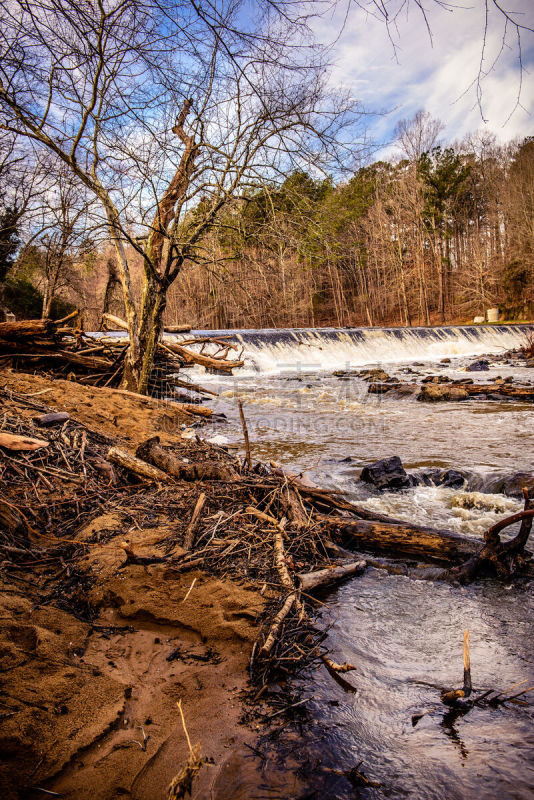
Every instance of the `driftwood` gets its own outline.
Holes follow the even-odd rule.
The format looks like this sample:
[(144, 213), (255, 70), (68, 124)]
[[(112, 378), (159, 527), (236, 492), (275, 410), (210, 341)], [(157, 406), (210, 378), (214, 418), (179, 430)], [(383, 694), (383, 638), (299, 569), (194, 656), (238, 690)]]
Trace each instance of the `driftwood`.
[(206, 495), (203, 491), (199, 496), (194, 509), (193, 514), (185, 535), (183, 547), (187, 551), (191, 550), (193, 543), (196, 530), (206, 499)]
[[(506, 518), (497, 523), (487, 530), (484, 537), (484, 545), (474, 554), (461, 565), (446, 571), (440, 576), (442, 580), (450, 580), (464, 583), (472, 581), (480, 572), (489, 569), (502, 578), (506, 578), (525, 566), (528, 556), (525, 550), (532, 528), (534, 513), (533, 503), (534, 497), (534, 489), (523, 488), (524, 506), (523, 511)], [(516, 522), (521, 522), (520, 530), (514, 538), (506, 542), (501, 542), (500, 533), (508, 527)]]
[(164, 332), (171, 333), (189, 333), (192, 329), (192, 325), (169, 325), (164, 327)]
[(128, 331), (128, 325), (125, 321), (118, 317), (114, 315), (107, 313), (103, 313), (102, 318), (103, 322), (109, 323), (117, 328)]
[(111, 447), (107, 454), (107, 460), (116, 464), (135, 474), (139, 477), (159, 482), (167, 482), (170, 476), (165, 472), (150, 464), (116, 447)]
[(57, 326), (55, 322), (49, 319), (42, 320), (24, 320), (12, 322), (4, 322), (0, 323), (0, 339), (9, 340), (16, 340), (39, 337), (42, 336), (47, 337), (54, 334)]
[(165, 346), (168, 350), (177, 355), (182, 359), (185, 364), (197, 364), (206, 368), (229, 373), (235, 368), (242, 366), (245, 363), (241, 360), (235, 361), (230, 361), (200, 353), (196, 353), (179, 344), (172, 342), (166, 342)]
[(269, 632), (260, 651), (261, 655), (268, 655), (271, 651), (276, 641), (281, 625), (291, 610), (297, 599), (297, 593), (291, 593), (286, 599), (279, 612), (275, 616)]
[(0, 432), (0, 447), (16, 451), (34, 451), (43, 447), (47, 447), (50, 443), (46, 440), (37, 438), (6, 433), (7, 432)]
[(205, 417), (209, 417), (213, 414), (213, 410), (207, 407), (188, 403), (184, 403), (172, 401), (172, 405), (176, 408), (185, 413), (188, 414)]
[(432, 561), (457, 564), (479, 553), (481, 543), (450, 531), (443, 531), (399, 521), (384, 522), (380, 521), (347, 519), (340, 517), (323, 517), (324, 526), (336, 530), (341, 536), (343, 543), (353, 549), (368, 551), (389, 555), (394, 555), (420, 559), (426, 561)]
[(169, 450), (160, 444), (160, 440), (157, 435), (138, 446), (136, 453), (137, 457), (143, 461), (154, 466), (177, 479), (186, 481), (205, 480), (228, 481), (239, 481), (240, 477), (231, 465), (224, 463), (219, 463), (211, 461), (196, 463), (189, 463), (182, 461)]
[(208, 394), (212, 396), (218, 397), (219, 393), (210, 389), (195, 383), (178, 379), (174, 379), (174, 384), (179, 387), (184, 388), (195, 391), (202, 394)]
[(352, 576), (360, 574), (364, 571), (367, 563), (363, 560), (358, 560), (350, 563), (339, 566), (318, 570), (314, 572), (304, 573), (300, 573), (298, 576), (300, 588), (303, 592), (309, 592), (315, 589), (330, 586)]

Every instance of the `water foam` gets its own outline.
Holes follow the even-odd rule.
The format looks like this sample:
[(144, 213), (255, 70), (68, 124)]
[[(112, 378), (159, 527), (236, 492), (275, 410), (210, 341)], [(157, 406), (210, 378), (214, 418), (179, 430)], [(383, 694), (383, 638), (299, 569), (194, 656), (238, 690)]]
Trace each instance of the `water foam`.
[[(235, 376), (274, 375), (297, 371), (314, 372), (348, 369), (373, 364), (421, 361), (437, 361), (441, 358), (503, 353), (522, 344), (526, 333), (532, 327), (525, 325), (507, 325), (503, 326), (453, 326), (438, 328), (403, 328), (305, 329), (221, 331), (193, 331), (194, 336), (225, 335), (232, 334), (243, 349), (244, 367), (234, 370)], [(192, 336), (188, 334), (169, 337), (176, 341), (182, 341)]]

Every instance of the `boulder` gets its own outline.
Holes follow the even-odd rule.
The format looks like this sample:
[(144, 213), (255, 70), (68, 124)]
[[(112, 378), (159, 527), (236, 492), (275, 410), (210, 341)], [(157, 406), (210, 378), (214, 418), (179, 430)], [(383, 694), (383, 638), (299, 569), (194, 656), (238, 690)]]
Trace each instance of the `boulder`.
[(534, 473), (524, 472), (525, 471), (516, 473), (504, 479), (502, 490), (507, 496), (519, 498), (523, 498), (523, 493), (522, 491), (524, 487), (530, 489), (534, 487)]
[(422, 386), (420, 391), (416, 398), (418, 401), (427, 402), (458, 401), (462, 401), (468, 399), (469, 395), (467, 391), (459, 386), (444, 384), (431, 384), (427, 383)]
[(359, 376), (362, 380), (376, 382), (390, 381), (394, 380), (390, 375), (380, 368), (371, 369), (360, 371)]
[(381, 491), (390, 491), (408, 488), (414, 485), (414, 481), (406, 472), (399, 457), (394, 456), (389, 458), (378, 461), (363, 468), (360, 476), (360, 480), (373, 485)]
[(485, 371), (489, 370), (489, 361), (486, 359), (480, 359), (473, 362), (467, 366), (466, 370), (470, 372)]
[(457, 470), (453, 469), (449, 469), (441, 472), (437, 477), (434, 484), (449, 488), (462, 488), (466, 482), (466, 476)]
[(433, 383), (437, 384), (444, 383), (449, 383), (453, 381), (450, 377), (441, 375), (437, 375), (435, 376), (427, 376), (422, 379), (422, 383)]

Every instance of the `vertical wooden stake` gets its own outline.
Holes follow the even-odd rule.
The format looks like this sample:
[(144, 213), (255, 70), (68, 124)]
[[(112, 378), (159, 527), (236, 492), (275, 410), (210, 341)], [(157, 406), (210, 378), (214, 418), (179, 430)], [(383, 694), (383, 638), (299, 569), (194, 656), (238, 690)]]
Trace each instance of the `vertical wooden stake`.
[(240, 416), (243, 432), (245, 444), (246, 452), (246, 459), (249, 470), (253, 469), (252, 468), (252, 461), (251, 457), (250, 444), (246, 422), (243, 410), (243, 405), (241, 400), (238, 400), (238, 404)]
[(469, 635), (469, 630), (466, 628), (464, 635), (463, 651), (464, 673), (464, 696), (467, 697), (471, 694), (472, 690), (471, 672), (470, 665)]

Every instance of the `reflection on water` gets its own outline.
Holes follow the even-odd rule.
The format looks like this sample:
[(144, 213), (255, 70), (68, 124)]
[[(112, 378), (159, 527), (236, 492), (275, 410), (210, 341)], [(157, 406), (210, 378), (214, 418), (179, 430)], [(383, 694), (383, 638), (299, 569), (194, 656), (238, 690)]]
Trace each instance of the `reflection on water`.
[[(351, 673), (351, 682), (359, 689), (357, 696), (342, 691), (322, 667), (314, 671), (313, 708), (317, 720), (309, 746), (322, 753), (325, 764), (341, 763), (345, 770), (362, 760), (365, 773), (383, 785), (369, 796), (433, 798), (531, 798), (534, 788), (534, 709), (516, 706), (494, 709), (474, 709), (464, 716), (453, 714), (439, 702), (439, 687), (454, 688), (462, 685), (462, 640), (465, 627), (471, 630), (471, 658), (474, 689), (507, 688), (520, 679), (534, 683), (534, 660), (531, 648), (534, 604), (531, 591), (512, 590), (489, 582), (465, 589), (425, 583), (368, 569), (365, 575), (330, 596), (321, 621), (332, 625), (328, 642), (336, 661), (350, 660), (358, 669)], [(329, 797), (351, 797), (348, 786), (341, 781), (329, 787)], [(411, 723), (411, 714), (430, 710), (414, 728)]]
[[(534, 656), (532, 652), (534, 609), (531, 587), (508, 587), (489, 581), (465, 588), (412, 580), (371, 569), (332, 593), (321, 613), (322, 624), (331, 627), (327, 642), (335, 661), (355, 663), (357, 670), (349, 674), (357, 694), (345, 692), (321, 666), (303, 686), (310, 718), (302, 728), (302, 752), (308, 752), (305, 774), (315, 787), (315, 798), (355, 798), (355, 788), (343, 774), (357, 767), (381, 787), (358, 789), (362, 797), (443, 800), (512, 800), (526, 800), (534, 795), (534, 707), (511, 705), (494, 709), (475, 708), (464, 716), (447, 710), (439, 701), (440, 687), (453, 688), (462, 684), (462, 641), (464, 628), (470, 628), (473, 683), (476, 689), (504, 689), (523, 679), (534, 685)], [(218, 409), (228, 415), (228, 423), (211, 429), (207, 438), (216, 435), (241, 444), (242, 435), (236, 411), (236, 397), (243, 399), (255, 459), (272, 459), (309, 473), (318, 483), (341, 489), (371, 508), (402, 518), (479, 537), (490, 524), (520, 508), (520, 502), (493, 491), (497, 476), (532, 469), (533, 441), (532, 406), (491, 402), (448, 403), (430, 406), (411, 399), (398, 400), (367, 395), (367, 384), (353, 377), (345, 381), (330, 375), (300, 374), (221, 381)], [(468, 485), (461, 490), (420, 486), (402, 493), (377, 495), (357, 482), (360, 468), (366, 463), (398, 454), (407, 468), (414, 471), (433, 466), (466, 470)], [(517, 374), (514, 369), (500, 365), (476, 379), (488, 381), (497, 375)], [(462, 360), (440, 369), (453, 378), (464, 377)], [(428, 710), (416, 727), (411, 726), (411, 715)], [(383, 365), (390, 374), (401, 374), (399, 366)], [(420, 371), (435, 374), (436, 364)]]

